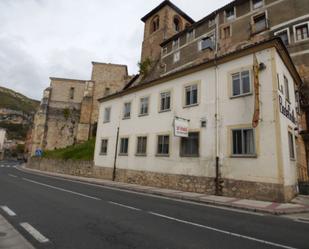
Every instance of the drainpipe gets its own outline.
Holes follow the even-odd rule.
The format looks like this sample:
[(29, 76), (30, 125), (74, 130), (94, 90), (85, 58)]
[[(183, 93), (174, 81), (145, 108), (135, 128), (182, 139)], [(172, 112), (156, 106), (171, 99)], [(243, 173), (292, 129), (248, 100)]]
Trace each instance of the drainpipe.
[(117, 129), (116, 144), (115, 149), (114, 162), (113, 171), (112, 180), (115, 181), (116, 175), (116, 170), (117, 154), (118, 148), (119, 132), (119, 125)]

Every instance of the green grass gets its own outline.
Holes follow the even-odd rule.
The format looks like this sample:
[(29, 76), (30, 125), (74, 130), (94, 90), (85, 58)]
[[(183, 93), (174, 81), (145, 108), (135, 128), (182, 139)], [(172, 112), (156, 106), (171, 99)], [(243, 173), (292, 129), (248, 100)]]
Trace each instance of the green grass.
[(84, 143), (71, 146), (62, 149), (58, 149), (50, 151), (44, 151), (43, 153), (43, 157), (45, 158), (56, 159), (69, 160), (67, 159), (76, 160), (82, 160), (89, 161), (93, 160), (94, 154), (95, 142), (95, 138), (92, 139)]

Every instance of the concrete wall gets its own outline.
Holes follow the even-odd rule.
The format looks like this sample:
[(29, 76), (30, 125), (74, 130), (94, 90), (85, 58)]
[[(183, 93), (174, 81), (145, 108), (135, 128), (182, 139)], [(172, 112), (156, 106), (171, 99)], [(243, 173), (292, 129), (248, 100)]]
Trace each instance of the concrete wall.
[(4, 147), (4, 143), (6, 138), (6, 130), (0, 128), (0, 151), (2, 151)]

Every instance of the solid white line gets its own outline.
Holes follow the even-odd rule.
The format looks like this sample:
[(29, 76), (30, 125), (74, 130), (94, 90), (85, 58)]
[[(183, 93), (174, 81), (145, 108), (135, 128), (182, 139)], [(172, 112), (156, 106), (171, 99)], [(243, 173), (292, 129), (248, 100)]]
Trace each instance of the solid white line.
[(12, 177), (17, 178), (17, 176), (12, 174), (7, 174)]
[(188, 221), (183, 220), (168, 216), (153, 212), (147, 212), (150, 214), (163, 218), (175, 221), (186, 224), (191, 225), (202, 228), (225, 234), (232, 236), (249, 240), (257, 242), (268, 245), (274, 246), (279, 248), (290, 249), (298, 249), (296, 248), (287, 246), (280, 244), (267, 241), (259, 239), (252, 237), (239, 234), (223, 230), (211, 227)]
[(110, 201), (109, 202), (109, 203), (115, 205), (130, 209), (132, 210), (141, 211), (141, 209), (126, 205), (114, 202)]
[(28, 223), (20, 223), (21, 226), (30, 234), (38, 241), (42, 243), (46, 243), (49, 242), (49, 239), (47, 238), (38, 231)]
[(10, 216), (16, 216), (16, 213), (6, 206), (1, 206), (1, 209), (5, 212)]
[(69, 193), (84, 197), (96, 200), (102, 200), (100, 199), (99, 198), (87, 195), (73, 191), (72, 191), (58, 187), (57, 187), (50, 185), (46, 184), (31, 180), (26, 178), (22, 178), (23, 180), (36, 184), (44, 186), (50, 188), (58, 190)]

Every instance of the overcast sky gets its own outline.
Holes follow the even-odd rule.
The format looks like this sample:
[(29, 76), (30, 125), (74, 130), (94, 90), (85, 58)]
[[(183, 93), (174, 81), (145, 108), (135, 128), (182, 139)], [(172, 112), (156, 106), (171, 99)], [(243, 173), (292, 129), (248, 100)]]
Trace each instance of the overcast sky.
[[(139, 19), (163, 1), (161, 0), (26, 0), (0, 0), (0, 85), (16, 90), (32, 98), (41, 99), (43, 89), (49, 86), (49, 77), (56, 77), (86, 79), (90, 79), (91, 71), (91, 61), (118, 63), (128, 65), (129, 73), (134, 74), (138, 72), (137, 63), (140, 58), (140, 52), (143, 33), (143, 24)], [(171, 1), (195, 20), (199, 20), (214, 10), (231, 1), (231, 0), (173, 0)]]

